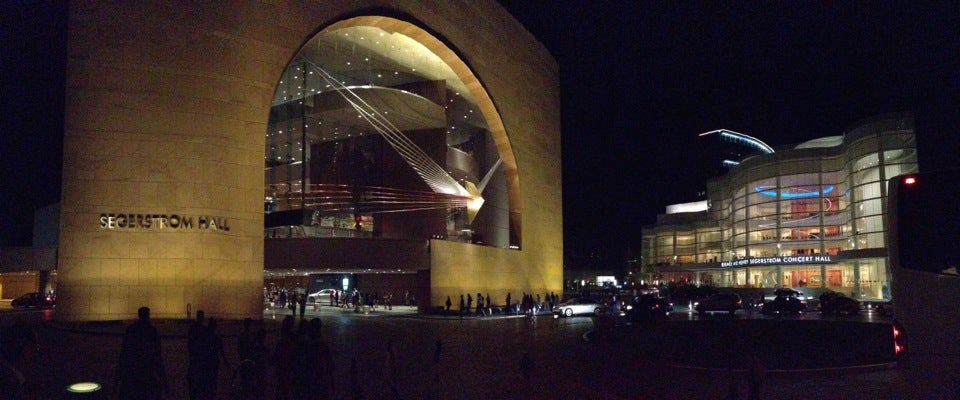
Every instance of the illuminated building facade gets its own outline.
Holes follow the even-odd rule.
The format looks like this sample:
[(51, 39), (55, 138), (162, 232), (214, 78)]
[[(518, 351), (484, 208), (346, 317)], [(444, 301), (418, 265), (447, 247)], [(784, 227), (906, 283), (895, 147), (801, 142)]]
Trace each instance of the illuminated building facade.
[(137, 307), (148, 304), (157, 318), (185, 318), (192, 309), (231, 319), (261, 316), (265, 276), (324, 277), (327, 286), (341, 283), (332, 277), (354, 275), (366, 291), (414, 292), (421, 308), (442, 304), (447, 296), (480, 292), (498, 299), (510, 292), (559, 292), (562, 288), (562, 241), (558, 71), (551, 55), (515, 19), (494, 2), (321, 2), (268, 4), (242, 1), (229, 6), (108, 2), (70, 4), (66, 115), (60, 242), (57, 273), (58, 317), (73, 320), (134, 318)]
[(911, 114), (882, 115), (859, 123), (839, 136), (821, 138), (770, 153), (747, 157), (725, 175), (708, 181), (708, 208), (702, 211), (659, 215), (657, 225), (644, 228), (643, 257), (650, 280), (671, 281), (681, 280), (724, 287), (783, 287), (806, 288), (808, 296), (828, 289), (863, 299), (889, 298), (890, 271), (887, 266), (883, 215), (887, 193), (887, 180), (898, 175), (918, 171), (913, 121)]

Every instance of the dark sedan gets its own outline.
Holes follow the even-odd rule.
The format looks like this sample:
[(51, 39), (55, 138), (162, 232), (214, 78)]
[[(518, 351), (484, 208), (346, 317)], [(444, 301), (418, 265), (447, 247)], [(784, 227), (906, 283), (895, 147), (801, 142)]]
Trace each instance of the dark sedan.
[(636, 321), (657, 318), (664, 318), (670, 314), (673, 310), (673, 305), (669, 300), (653, 294), (646, 294), (635, 297), (626, 307), (625, 315), (629, 320)]
[(766, 302), (762, 305), (761, 312), (765, 314), (799, 314), (806, 310), (807, 306), (806, 301), (801, 296), (797, 296), (791, 293), (779, 293), (772, 301)]
[(38, 292), (33, 292), (22, 295), (11, 301), (11, 306), (18, 309), (29, 308), (51, 308), (55, 306), (55, 298), (51, 295), (45, 294)]
[(859, 313), (861, 309), (860, 302), (855, 299), (846, 296), (840, 293), (834, 292), (824, 292), (820, 297), (820, 303), (818, 307), (822, 314), (840, 314), (855, 315)]

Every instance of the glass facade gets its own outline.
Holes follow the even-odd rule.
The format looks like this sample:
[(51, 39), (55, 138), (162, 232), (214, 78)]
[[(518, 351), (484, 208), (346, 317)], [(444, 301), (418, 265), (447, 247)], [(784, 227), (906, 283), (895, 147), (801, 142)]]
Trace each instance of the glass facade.
[[(828, 289), (865, 299), (889, 298), (889, 273), (884, 256), (884, 215), (887, 192), (886, 182), (892, 177), (918, 171), (912, 116), (906, 115), (887, 115), (865, 122), (836, 139), (825, 138), (772, 154), (753, 157), (707, 184), (711, 204), (710, 211), (698, 213), (696, 231), (682, 225), (658, 225), (645, 230), (644, 246), (655, 236), (658, 245), (643, 249), (644, 260), (654, 260), (654, 279), (669, 280), (679, 264), (691, 263), (680, 268), (698, 272), (700, 283), (729, 287), (801, 287), (822, 290)], [(812, 260), (814, 256), (829, 256), (829, 262), (799, 264), (782, 260)], [(764, 260), (764, 266), (751, 265), (756, 258)]]
[(344, 25), (324, 30), (309, 41), (287, 67), (276, 89), (266, 134), (264, 207), (267, 237), (445, 239), (506, 248), (519, 248), (519, 235), (511, 220), (507, 184), (499, 153), (487, 123), (465, 83), (442, 58), (411, 37), (379, 27)]

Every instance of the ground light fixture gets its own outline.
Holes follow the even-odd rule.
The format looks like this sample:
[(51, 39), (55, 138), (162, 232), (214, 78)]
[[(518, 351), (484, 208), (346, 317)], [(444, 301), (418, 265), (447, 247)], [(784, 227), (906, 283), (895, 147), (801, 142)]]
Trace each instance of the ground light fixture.
[(79, 383), (74, 383), (67, 386), (68, 398), (73, 399), (96, 399), (105, 398), (101, 391), (102, 387), (99, 383), (93, 382), (77, 382)]

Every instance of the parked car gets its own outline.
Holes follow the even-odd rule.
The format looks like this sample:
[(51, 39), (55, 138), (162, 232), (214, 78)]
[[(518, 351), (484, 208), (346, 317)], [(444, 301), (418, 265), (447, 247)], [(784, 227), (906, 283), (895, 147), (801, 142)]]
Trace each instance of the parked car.
[(774, 291), (774, 296), (789, 296), (796, 297), (802, 300), (806, 300), (803, 293), (797, 290), (790, 288), (779, 288)]
[(673, 305), (668, 299), (660, 297), (654, 294), (643, 294), (632, 299), (630, 303), (626, 305), (625, 316), (632, 321), (638, 321), (659, 318), (664, 318), (670, 314), (673, 310)]
[(11, 306), (14, 308), (51, 308), (55, 306), (55, 296), (38, 292), (33, 292), (22, 295), (11, 301)]
[(333, 295), (337, 291), (334, 289), (323, 289), (315, 293), (309, 294), (307, 299), (309, 303), (314, 303), (329, 304)]
[(771, 301), (766, 302), (762, 305), (761, 312), (765, 314), (796, 314), (801, 313), (806, 310), (807, 306), (806, 300), (802, 297), (802, 293), (792, 290), (778, 290), (775, 298)]
[(710, 296), (704, 300), (694, 303), (694, 308), (701, 316), (708, 312), (729, 312), (732, 316), (737, 310), (742, 308), (742, 300), (739, 295), (732, 293), (719, 293)]
[(830, 291), (823, 293), (820, 297), (820, 303), (818, 306), (819, 311), (823, 314), (840, 314), (855, 315), (859, 313), (861, 309), (860, 302), (856, 300), (839, 293)]
[(566, 301), (555, 306), (553, 312), (556, 314), (568, 317), (575, 315), (590, 314), (594, 314), (598, 315), (602, 313), (605, 308), (602, 303), (592, 299), (586, 298), (574, 298)]

